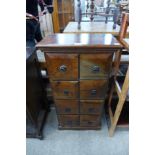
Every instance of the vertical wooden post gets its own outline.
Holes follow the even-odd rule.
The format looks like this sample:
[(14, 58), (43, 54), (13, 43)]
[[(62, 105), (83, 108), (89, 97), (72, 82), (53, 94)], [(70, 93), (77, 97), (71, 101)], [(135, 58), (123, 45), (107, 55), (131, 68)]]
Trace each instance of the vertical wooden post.
[(89, 0), (85, 0), (87, 1), (86, 10), (86, 18), (87, 16), (87, 15), (89, 7)]
[(53, 0), (54, 12), (53, 10), (52, 19), (53, 19), (52, 22), (53, 20), (53, 25), (54, 33), (59, 33), (60, 31), (59, 20), (58, 11), (58, 7), (57, 0)]
[(90, 9), (91, 13), (90, 20), (93, 21), (94, 17), (94, 9), (95, 7), (94, 0), (91, 0)]
[(78, 25), (78, 30), (82, 29), (81, 28), (81, 18), (82, 14), (81, 5), (81, 1), (79, 0), (77, 0), (78, 4), (77, 5), (77, 13), (78, 17), (77, 15)]
[[(105, 10), (106, 15), (108, 15), (110, 11), (110, 0), (108, 0), (107, 3), (106, 12)], [(106, 23), (107, 25), (108, 20), (108, 16), (106, 16), (105, 24)]]
[(63, 25), (62, 23), (64, 29), (65, 26), (66, 24), (65, 18), (66, 16), (64, 7), (66, 2), (64, 1), (66, 0), (62, 0), (61, 7), (62, 5), (62, 21)]
[(119, 10), (117, 7), (114, 9), (113, 20), (114, 24), (113, 25), (113, 29), (116, 29), (116, 25), (118, 20)]
[(116, 53), (115, 51), (115, 55), (113, 64), (113, 68), (114, 70), (113, 71), (115, 79), (116, 79), (117, 74), (119, 70), (119, 68), (121, 57), (121, 52), (119, 49)]
[(129, 25), (129, 14), (127, 13), (123, 13), (122, 18), (122, 22), (120, 31), (119, 36), (119, 40), (121, 40), (125, 37), (127, 30), (127, 29)]

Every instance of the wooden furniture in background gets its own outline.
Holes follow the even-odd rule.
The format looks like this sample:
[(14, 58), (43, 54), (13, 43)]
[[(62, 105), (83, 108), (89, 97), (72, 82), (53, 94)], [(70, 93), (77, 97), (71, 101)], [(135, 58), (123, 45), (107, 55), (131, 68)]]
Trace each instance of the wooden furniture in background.
[(64, 29), (68, 23), (68, 22), (73, 21), (74, 21), (74, 0), (53, 0), (54, 11), (53, 12), (53, 23), (54, 31), (55, 33), (62, 32), (63, 32)]
[[(109, 96), (108, 104), (108, 108), (110, 119), (110, 124), (109, 135), (112, 136), (113, 136), (115, 129), (117, 126), (118, 121), (120, 116), (126, 99), (128, 94), (129, 86), (129, 68), (128, 68), (126, 73), (124, 81), (122, 87), (120, 84), (118, 80), (117, 81), (117, 76), (114, 77), (114, 83), (111, 88)], [(118, 38), (119, 38), (119, 40), (123, 45), (125, 49), (129, 50), (129, 48), (128, 39), (124, 39), (125, 35), (127, 31), (127, 28), (129, 24), (129, 15), (130, 14), (127, 13), (123, 14), (123, 18), (121, 26), (120, 34)], [(115, 89), (118, 96), (118, 100), (119, 99), (115, 110), (114, 115), (111, 108), (111, 103), (114, 91)], [(129, 125), (125, 125), (126, 128)], [(124, 126), (123, 124), (122, 127)]]
[(58, 13), (58, 5), (57, 0), (53, 0), (54, 11), (53, 12), (52, 17), (53, 21), (53, 25), (54, 33), (56, 33), (60, 32), (59, 18)]
[[(77, 13), (78, 17), (76, 17), (76, 21), (78, 21), (77, 29), (81, 30), (80, 29), (80, 25), (81, 21), (101, 21), (107, 23), (108, 23), (109, 19), (111, 21), (113, 21), (112, 29), (114, 29), (116, 28), (116, 24), (121, 23), (121, 18), (122, 12), (129, 12), (128, 5), (129, 4), (128, 1), (122, 3), (121, 1), (105, 0), (101, 2), (100, 0), (100, 2), (97, 0), (77, 0), (78, 2), (76, 8), (77, 6)], [(82, 10), (81, 12), (81, 8), (82, 6)]]
[(113, 23), (112, 22), (108, 22), (106, 25), (104, 22), (81, 22), (80, 27), (81, 25), (81, 29), (80, 30), (78, 29), (77, 28), (78, 23), (76, 22), (69, 22), (67, 26), (66, 27), (63, 32), (66, 33), (109, 33), (114, 35), (117, 36), (119, 35), (120, 27), (118, 24), (116, 27), (116, 29), (113, 29), (112, 27)]
[[(76, 22), (69, 22), (65, 29), (64, 29), (63, 33), (103, 33), (107, 34), (109, 33), (117, 37), (119, 36), (120, 30), (120, 26), (118, 25), (116, 25), (116, 29), (113, 29), (112, 27), (113, 23), (112, 22), (108, 22), (106, 25), (104, 22), (81, 22), (80, 27), (81, 25), (81, 29), (79, 31), (77, 28), (78, 23)], [(128, 37), (128, 31), (126, 34), (126, 37)]]
[(26, 50), (26, 57), (27, 55), (26, 64), (26, 137), (28, 138), (30, 137), (42, 139), (43, 137), (42, 131), (48, 111), (48, 106), (46, 98), (46, 95), (43, 87), (40, 73), (39, 68), (37, 61), (37, 57), (35, 52), (35, 48), (33, 47), (27, 47)]
[[(104, 102), (108, 84), (109, 77), (111, 76), (112, 70), (112, 59), (114, 55), (119, 55), (120, 51), (122, 47), (118, 41), (110, 34), (57, 34), (46, 37), (35, 47), (45, 52), (45, 58), (46, 58), (48, 74), (50, 79), (52, 89), (59, 123), (59, 129), (101, 129), (101, 123), (102, 109)], [(116, 56), (114, 61), (118, 61)], [(117, 67), (115, 67), (116, 72)]]

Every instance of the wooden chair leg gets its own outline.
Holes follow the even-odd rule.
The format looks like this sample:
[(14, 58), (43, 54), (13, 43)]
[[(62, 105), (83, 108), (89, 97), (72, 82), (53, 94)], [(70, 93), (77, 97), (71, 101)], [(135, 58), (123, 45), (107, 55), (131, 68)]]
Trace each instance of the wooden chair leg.
[(108, 104), (108, 106), (111, 106), (111, 102), (114, 89), (114, 85), (112, 85), (109, 95)]
[(114, 73), (115, 79), (119, 70), (120, 63), (121, 57), (121, 51), (117, 50), (119, 51), (115, 52), (115, 56), (113, 65), (114, 71), (113, 70)]
[(111, 103), (114, 90), (114, 85), (112, 85), (109, 95), (108, 104), (108, 111), (110, 118), (110, 122), (113, 123), (113, 115), (111, 109)]
[(115, 113), (113, 119), (113, 123), (112, 121), (111, 126), (109, 130), (109, 136), (112, 137), (114, 133), (116, 126), (122, 110), (126, 97), (127, 93), (128, 93), (129, 83), (129, 70), (128, 70), (126, 75), (124, 83), (122, 88), (121, 95), (118, 102)]

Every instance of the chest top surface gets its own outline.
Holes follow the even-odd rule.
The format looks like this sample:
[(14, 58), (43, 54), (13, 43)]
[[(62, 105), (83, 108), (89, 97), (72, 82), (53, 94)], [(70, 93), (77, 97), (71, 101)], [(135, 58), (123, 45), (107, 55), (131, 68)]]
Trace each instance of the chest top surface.
[(35, 46), (39, 49), (45, 50), (48, 48), (52, 49), (53, 48), (108, 48), (114, 48), (118, 49), (122, 48), (121, 44), (117, 41), (117, 39), (110, 34), (90, 34), (84, 33), (86, 34), (53, 34), (46, 37), (40, 42)]

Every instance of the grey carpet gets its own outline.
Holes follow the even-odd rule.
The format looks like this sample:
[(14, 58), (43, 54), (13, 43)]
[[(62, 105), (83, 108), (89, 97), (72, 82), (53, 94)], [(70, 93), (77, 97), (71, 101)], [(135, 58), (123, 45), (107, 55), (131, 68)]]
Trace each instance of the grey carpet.
[(102, 124), (102, 129), (100, 130), (95, 131), (91, 130), (80, 131), (76, 130), (58, 130), (57, 127), (57, 120), (56, 116), (55, 111), (53, 108), (52, 110), (49, 114), (44, 130), (44, 140), (32, 139), (28, 138), (26, 141), (26, 154), (29, 155), (128, 155), (129, 153), (129, 131), (127, 130), (119, 130), (117, 129), (113, 137), (109, 137), (108, 134), (108, 130), (106, 122), (105, 117), (103, 117)]

